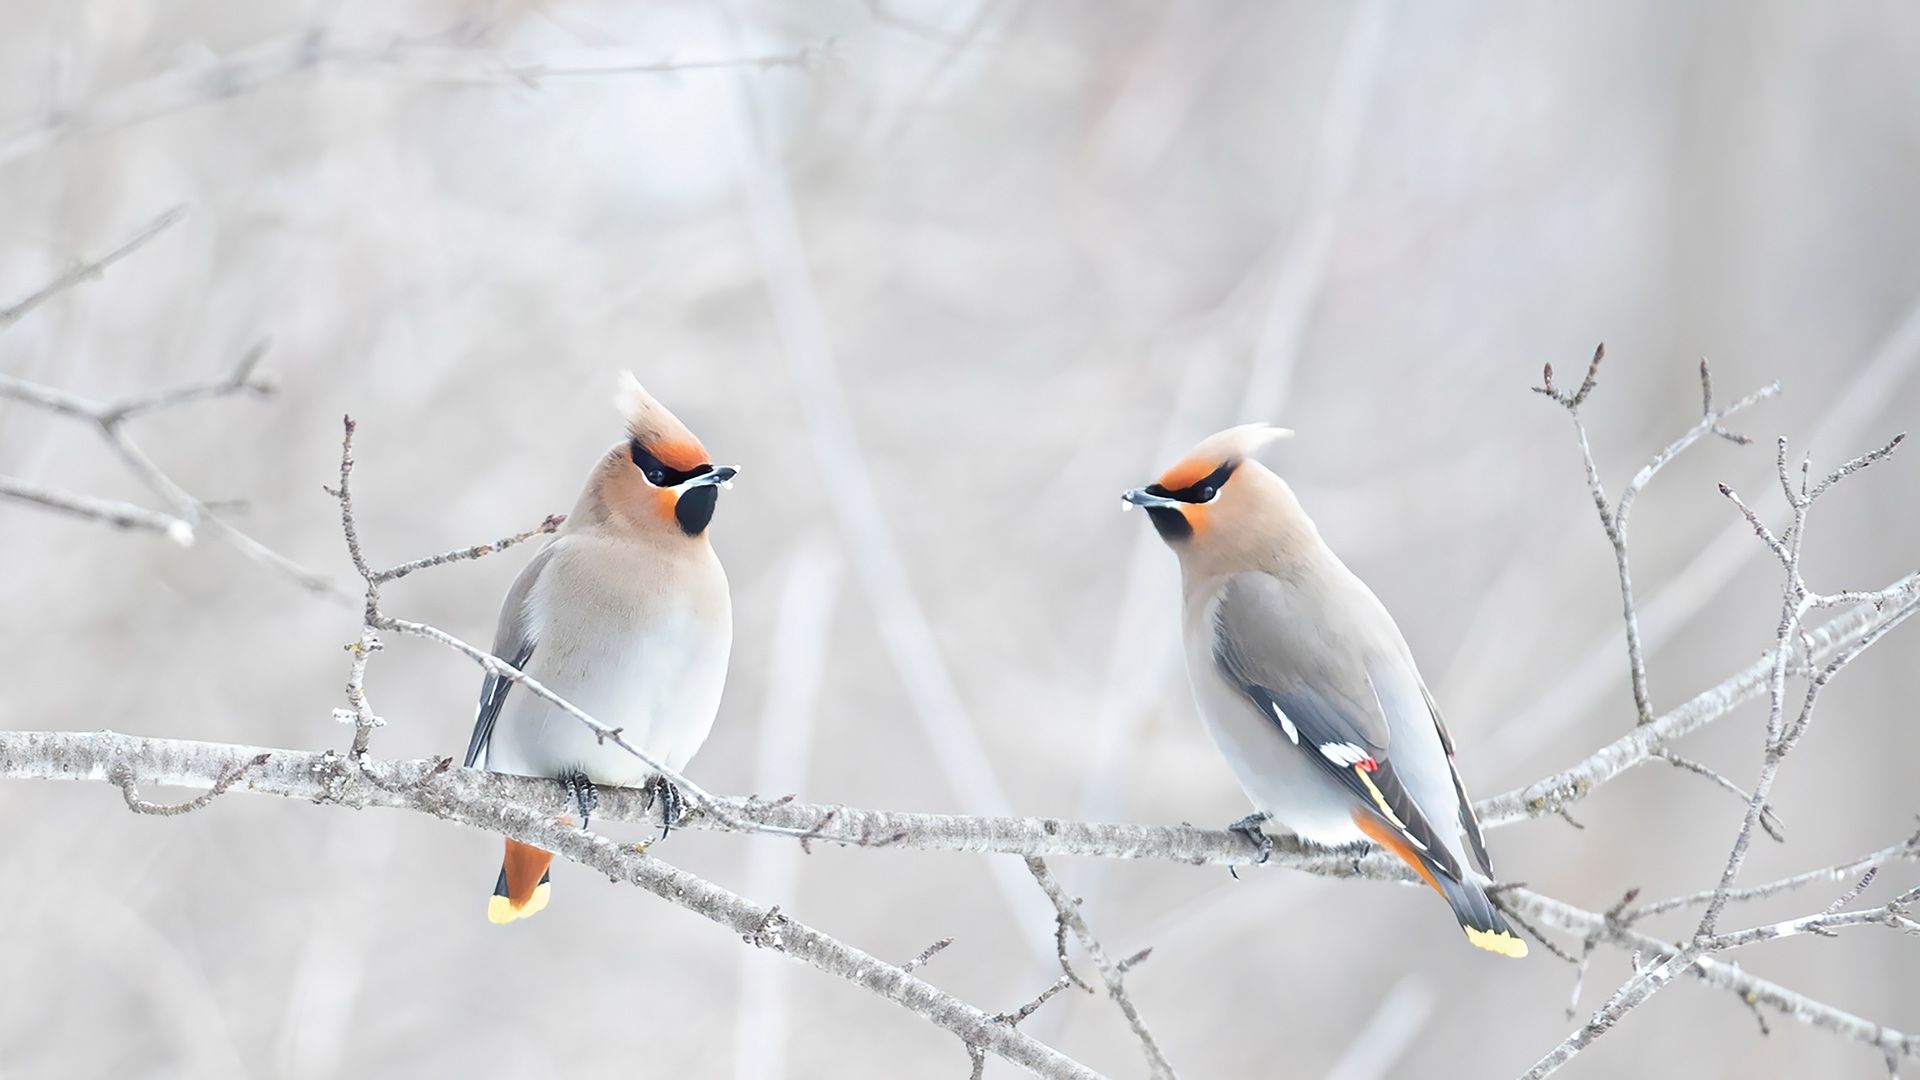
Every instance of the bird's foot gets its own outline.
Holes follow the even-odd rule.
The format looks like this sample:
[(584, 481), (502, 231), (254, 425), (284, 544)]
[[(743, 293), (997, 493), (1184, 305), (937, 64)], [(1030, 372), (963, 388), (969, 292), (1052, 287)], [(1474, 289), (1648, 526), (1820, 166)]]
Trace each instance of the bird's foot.
[(685, 800), (675, 785), (663, 775), (656, 774), (648, 783), (647, 788), (656, 804), (661, 809), (662, 829), (659, 839), (663, 840), (681, 821), (685, 814)]
[(597, 789), (593, 783), (583, 772), (574, 771), (563, 774), (560, 778), (566, 790), (569, 802), (578, 807), (581, 815), (581, 827), (584, 832), (588, 827), (592, 811), (597, 808), (598, 798)]
[[(1274, 851), (1274, 839), (1264, 831), (1263, 825), (1270, 819), (1270, 815), (1264, 812), (1255, 812), (1244, 817), (1227, 826), (1227, 831), (1241, 835), (1254, 845), (1258, 853), (1254, 864), (1259, 865), (1268, 862)], [(1230, 867), (1230, 873), (1237, 879), (1237, 873)]]

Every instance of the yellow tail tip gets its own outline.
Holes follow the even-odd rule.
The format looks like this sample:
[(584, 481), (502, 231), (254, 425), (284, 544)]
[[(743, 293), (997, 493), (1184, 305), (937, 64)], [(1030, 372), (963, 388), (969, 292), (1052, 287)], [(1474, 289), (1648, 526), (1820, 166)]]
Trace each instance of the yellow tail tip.
[(1468, 926), (1462, 926), (1470, 943), (1476, 947), (1512, 958), (1525, 958), (1528, 954), (1528, 947), (1525, 941), (1515, 934), (1508, 932), (1483, 930)]
[(549, 883), (543, 881), (535, 889), (525, 904), (516, 907), (506, 895), (494, 895), (489, 898), (487, 913), (488, 920), (495, 925), (504, 925), (520, 919), (527, 918), (544, 910), (549, 901), (551, 888)]

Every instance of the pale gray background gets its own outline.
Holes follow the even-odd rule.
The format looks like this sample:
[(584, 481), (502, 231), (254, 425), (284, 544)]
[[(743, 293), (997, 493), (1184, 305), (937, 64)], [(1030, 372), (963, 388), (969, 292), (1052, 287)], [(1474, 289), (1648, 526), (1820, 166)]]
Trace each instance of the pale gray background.
[[(279, 397), (205, 405), (140, 424), (152, 454), (201, 496), (250, 500), (243, 524), (306, 564), (348, 575), (330, 499), (341, 412), (361, 419), (361, 527), (377, 560), (488, 539), (570, 506), (588, 463), (618, 436), (612, 373), (629, 366), (743, 474), (713, 530), (734, 585), (737, 639), (727, 700), (693, 777), (720, 792), (778, 777), (807, 798), (912, 810), (984, 809), (923, 724), (977, 742), (1019, 812), (1223, 824), (1247, 808), (1193, 717), (1175, 650), (1174, 562), (1114, 498), (1205, 432), (1259, 414), (1302, 432), (1267, 456), (1397, 616), (1453, 724), (1469, 786), (1490, 795), (1564, 765), (1630, 726), (1613, 577), (1563, 413), (1527, 391), (1547, 360), (1572, 377), (1600, 339), (1613, 356), (1590, 412), (1599, 456), (1613, 486), (1697, 414), (1696, 358), (1711, 355), (1726, 396), (1780, 377), (1786, 393), (1740, 422), (1763, 446), (1702, 445), (1656, 482), (1635, 519), (1657, 707), (1668, 708), (1757, 656), (1770, 640), (1777, 578), (1713, 486), (1724, 479), (1777, 515), (1767, 438), (1788, 432), (1831, 463), (1899, 431), (1920, 404), (1920, 9), (1894, 2), (1554, 4), (675, 3), (149, 4), (15, 0), (0, 35), (0, 300), (16, 297), (181, 201), (190, 220), (0, 336), (0, 369), (105, 398), (218, 373), (263, 335)], [(503, 931), (481, 917), (499, 841), (419, 817), (235, 797), (184, 820), (133, 818), (103, 786), (0, 785), (0, 1076), (965, 1076), (955, 1040), (886, 1003), (765, 953), (678, 909), (562, 865), (548, 913)], [(1468, 949), (1433, 896), (1403, 888), (1181, 866), (1060, 864), (1111, 949), (1158, 948), (1132, 985), (1187, 1080), (1261, 1076), (1510, 1076), (1565, 1034), (1570, 970), (1543, 953), (1516, 965)], [(333, 720), (357, 621), (210, 541), (193, 549), (0, 506), (0, 727), (119, 730), (299, 747), (345, 744)], [(887, 957), (956, 936), (928, 977), (986, 1008), (1012, 1008), (1050, 979), (1048, 919), (994, 860), (686, 833), (659, 853)], [(1791, 846), (1760, 845), (1749, 879), (1836, 862), (1914, 828), (1913, 636), (1904, 631), (1847, 673), (1778, 789)], [(1711, 885), (1740, 806), (1696, 777), (1649, 766), (1579, 807), (1584, 833), (1551, 819), (1492, 834), (1501, 873), (1589, 907)], [(1875, 1054), (1777, 1017), (1769, 1040), (1735, 998), (1686, 984), (1635, 1014), (1565, 1075), (1879, 1076)], [(1751, 969), (1908, 1031), (1920, 1026), (1916, 943), (1874, 930), (1768, 946), (1740, 958)], [(1817, 587), (1875, 587), (1914, 567), (1920, 536), (1910, 456), (1823, 503), (1807, 549)], [(400, 641), (372, 669), (381, 754), (459, 753), (478, 680), (461, 658)], [(0, 408), (0, 470), (109, 495), (144, 497), (85, 429), (11, 404)], [(428, 574), (390, 589), (391, 609), (484, 641), (521, 553)], [(357, 48), (459, 31), (378, 60), (284, 75), (220, 101), (200, 72), (253, 48), (279, 56), (312, 25)], [(1106, 1002), (1063, 996), (1029, 1028), (1104, 1071), (1138, 1076), (1138, 1053)], [(958, 692), (954, 710), (883, 646), (876, 610), (903, 616), (877, 547), (894, 553)], [(711, 60), (810, 50), (811, 65), (521, 81), (507, 65)], [(1746, 779), (1757, 765), (1760, 710), (1750, 706), (1684, 748)], [(848, 527), (857, 484), (814, 453), (855, 436), (891, 537)], [(762, 763), (759, 748), (813, 713), (809, 755)], [(1582, 1018), (1627, 971), (1603, 952), (1582, 1000)], [(807, 690), (810, 619), (831, 631), (817, 696)], [(1820, 889), (1735, 919), (1818, 910)], [(768, 695), (775, 652), (797, 673)]]

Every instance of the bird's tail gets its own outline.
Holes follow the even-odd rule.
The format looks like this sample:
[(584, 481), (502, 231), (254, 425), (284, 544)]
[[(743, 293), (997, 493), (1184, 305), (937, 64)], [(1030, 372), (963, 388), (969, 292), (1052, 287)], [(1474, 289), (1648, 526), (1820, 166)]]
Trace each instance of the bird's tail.
[(1437, 892), (1447, 901), (1471, 945), (1512, 958), (1524, 958), (1528, 951), (1525, 941), (1514, 932), (1494, 905), (1484, 885), (1478, 881), (1457, 879), (1443, 867), (1437, 865), (1425, 852), (1417, 850), (1396, 831), (1369, 813), (1359, 813), (1353, 818), (1362, 832), (1407, 863)]
[(1473, 946), (1513, 958), (1524, 958), (1528, 951), (1526, 942), (1514, 932), (1492, 902), (1484, 886), (1476, 881), (1458, 881), (1443, 872), (1436, 872), (1432, 879), (1436, 889), (1447, 900), (1469, 941)]
[(550, 898), (550, 866), (554, 854), (507, 838), (501, 869), (493, 894), (489, 899), (487, 913), (489, 921), (496, 924), (505, 924), (536, 914), (545, 908)]

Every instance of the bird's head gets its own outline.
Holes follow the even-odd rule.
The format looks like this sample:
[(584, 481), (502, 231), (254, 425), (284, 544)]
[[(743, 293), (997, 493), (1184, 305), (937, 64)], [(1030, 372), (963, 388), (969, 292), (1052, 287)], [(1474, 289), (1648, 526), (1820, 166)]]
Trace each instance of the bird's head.
[(648, 393), (631, 373), (622, 373), (615, 405), (626, 420), (627, 440), (610, 451), (590, 491), (606, 520), (622, 528), (642, 533), (673, 534), (696, 538), (704, 534), (712, 518), (720, 489), (731, 486), (737, 467), (711, 464), (705, 447), (680, 420)]
[(1163, 540), (1184, 558), (1193, 552), (1232, 546), (1237, 538), (1259, 536), (1267, 519), (1284, 513), (1292, 499), (1280, 479), (1251, 456), (1267, 443), (1293, 435), (1291, 431), (1265, 424), (1244, 424), (1208, 436), (1149, 485), (1123, 492), (1124, 505), (1143, 507)]

